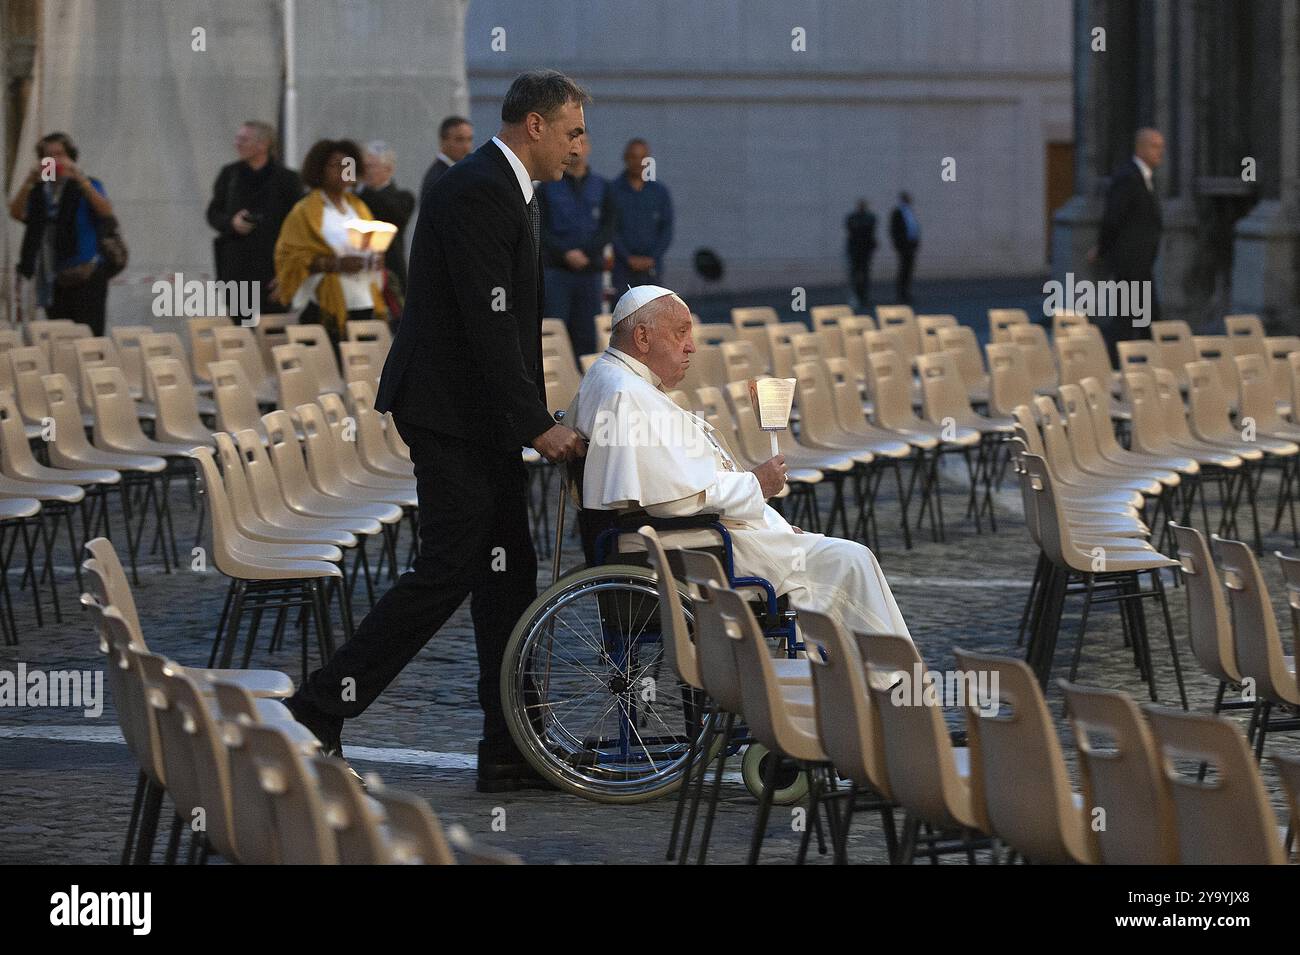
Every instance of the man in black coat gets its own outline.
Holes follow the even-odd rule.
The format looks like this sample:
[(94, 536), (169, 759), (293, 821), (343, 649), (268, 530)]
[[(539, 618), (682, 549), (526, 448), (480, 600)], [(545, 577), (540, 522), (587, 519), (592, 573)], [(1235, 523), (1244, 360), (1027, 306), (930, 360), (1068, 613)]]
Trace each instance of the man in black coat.
[(339, 754), (342, 720), (361, 714), (469, 596), (480, 671), (478, 696), (485, 724), (478, 750), (479, 791), (498, 792), (541, 783), (511, 740), (501, 703), (500, 666), (513, 626), (536, 595), (537, 559), (531, 542), (522, 447), (529, 444), (553, 463), (584, 455), (585, 443), (574, 430), (554, 423), (545, 400), (541, 353), (542, 289), (540, 255), (540, 210), (531, 180), (557, 181), (577, 155), (588, 94), (556, 71), (533, 71), (517, 77), (503, 101), (501, 133), (444, 174), (424, 197), (413, 236), (406, 310), (384, 368), (375, 407), (391, 413), (414, 462), (419, 504), (419, 550), (414, 566), (375, 605), (350, 640), (287, 701), (292, 713), (320, 737), (326, 749)]
[(213, 241), (217, 281), (256, 281), (260, 283), (261, 311), (269, 314), (288, 310), (272, 296), (274, 276), (274, 248), (284, 219), (303, 194), (303, 186), (297, 173), (281, 164), (274, 155), (275, 128), (266, 123), (250, 120), (241, 126), (235, 138), (238, 160), (223, 167), (218, 174), (206, 215), (209, 225), (219, 233)]
[(434, 161), (427, 170), (421, 182), (420, 197), (421, 203), (431, 187), (456, 163), (467, 156), (473, 149), (473, 125), (463, 117), (453, 115), (444, 119), (439, 126), (439, 149)]
[(857, 202), (855, 210), (845, 218), (845, 228), (847, 233), (846, 250), (849, 263), (851, 284), (856, 301), (855, 306), (860, 313), (864, 313), (870, 306), (870, 279), (871, 261), (877, 246), (876, 235), (876, 216), (870, 209), (866, 199), (860, 198)]
[[(1148, 315), (1110, 316), (1100, 323), (1114, 362), (1116, 341), (1146, 336), (1149, 321), (1159, 319), (1152, 268), (1157, 255), (1162, 227), (1160, 203), (1153, 182), (1153, 173), (1162, 163), (1165, 146), (1162, 134), (1153, 128), (1142, 128), (1135, 135), (1133, 156), (1114, 171), (1108, 188), (1098, 244), (1088, 255), (1090, 262), (1101, 261), (1110, 278), (1118, 281), (1147, 283), (1143, 299), (1150, 304)], [(1143, 323), (1134, 325), (1135, 318)]]
[(912, 281), (915, 259), (920, 243), (920, 228), (911, 204), (911, 195), (906, 192), (900, 192), (897, 205), (890, 216), (890, 228), (891, 240), (899, 259), (898, 271), (896, 277), (896, 297), (899, 303), (911, 305), (913, 301), (912, 296)]

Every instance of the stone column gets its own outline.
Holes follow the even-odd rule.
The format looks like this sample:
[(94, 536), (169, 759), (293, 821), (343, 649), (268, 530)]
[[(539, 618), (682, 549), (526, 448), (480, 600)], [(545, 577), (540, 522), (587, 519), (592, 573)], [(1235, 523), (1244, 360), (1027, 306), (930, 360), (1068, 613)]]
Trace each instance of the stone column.
[(1195, 326), (1206, 297), (1196, 274), (1199, 240), (1195, 197), (1199, 128), (1195, 83), (1197, 57), (1195, 5), (1171, 0), (1158, 0), (1156, 11), (1157, 29), (1157, 87), (1168, 91), (1157, 113), (1157, 122), (1166, 138), (1165, 166), (1158, 178), (1163, 195), (1162, 209), (1163, 231), (1159, 257), (1156, 264), (1156, 281), (1163, 319), (1184, 319)]
[(1087, 261), (1087, 252), (1095, 245), (1103, 207), (1104, 170), (1100, 168), (1105, 163), (1103, 110), (1106, 102), (1106, 68), (1100, 58), (1114, 53), (1094, 53), (1092, 49), (1092, 31), (1095, 26), (1105, 26), (1104, 0), (1073, 0), (1073, 42), (1075, 162), (1075, 193), (1053, 216), (1051, 268), (1052, 278), (1065, 283), (1066, 273), (1073, 272), (1076, 278), (1093, 277), (1094, 269)]
[(1231, 305), (1234, 312), (1258, 312), (1273, 333), (1296, 334), (1300, 327), (1300, 282), (1296, 271), (1300, 246), (1300, 129), (1300, 48), (1300, 0), (1281, 0), (1279, 29), (1281, 40), (1279, 115), (1279, 138), (1280, 188), (1278, 198), (1263, 199), (1235, 226)]

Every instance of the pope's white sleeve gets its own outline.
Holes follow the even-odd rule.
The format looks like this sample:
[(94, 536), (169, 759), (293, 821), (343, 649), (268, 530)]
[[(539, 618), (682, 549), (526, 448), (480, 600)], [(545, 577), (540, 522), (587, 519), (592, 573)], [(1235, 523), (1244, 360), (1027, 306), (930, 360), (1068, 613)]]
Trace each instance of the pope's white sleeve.
[(751, 471), (718, 471), (714, 484), (704, 491), (689, 497), (646, 507), (647, 513), (654, 517), (685, 517), (704, 512), (715, 513), (727, 518), (737, 520), (756, 520), (762, 517), (766, 503), (758, 479)]

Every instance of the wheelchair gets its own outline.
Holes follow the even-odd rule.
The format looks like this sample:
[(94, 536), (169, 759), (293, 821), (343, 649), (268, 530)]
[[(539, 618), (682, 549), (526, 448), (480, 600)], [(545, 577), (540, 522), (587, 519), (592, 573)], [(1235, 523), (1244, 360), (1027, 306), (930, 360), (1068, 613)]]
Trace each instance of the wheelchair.
[[(639, 803), (670, 794), (682, 786), (689, 752), (698, 752), (693, 774), (725, 745), (732, 754), (747, 742), (743, 728), (728, 741), (715, 734), (711, 752), (701, 751), (707, 702), (699, 691), (681, 682), (665, 658), (655, 574), (643, 552), (619, 552), (619, 538), (648, 525), (661, 532), (705, 529), (718, 535), (716, 546), (699, 548), (717, 556), (732, 588), (754, 588), (760, 596), (751, 604), (766, 636), (792, 656), (798, 652), (794, 613), (766, 579), (735, 574), (731, 534), (714, 514), (670, 519), (651, 518), (644, 510), (622, 513), (581, 508), (582, 460), (563, 469), (553, 551), (553, 583), (522, 614), (506, 647), (501, 672), (503, 707), (514, 741), (532, 766), (559, 789), (602, 803)], [(577, 519), (586, 565), (560, 574), (566, 503), (571, 493), (576, 496)], [(761, 795), (767, 749), (749, 743), (742, 761), (742, 779), (753, 794)], [(793, 769), (779, 774), (774, 800), (785, 805), (800, 800), (808, 788), (805, 775)], [(679, 595), (687, 621), (693, 627), (692, 596), (686, 584), (679, 584)]]

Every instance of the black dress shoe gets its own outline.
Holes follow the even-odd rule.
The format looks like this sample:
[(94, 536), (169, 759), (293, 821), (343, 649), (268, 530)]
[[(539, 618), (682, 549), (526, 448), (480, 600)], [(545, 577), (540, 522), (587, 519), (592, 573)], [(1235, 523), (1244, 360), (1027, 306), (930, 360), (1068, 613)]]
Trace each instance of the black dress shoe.
[(555, 785), (540, 774), (536, 770), (513, 745), (492, 746), (485, 741), (479, 741), (476, 791), (486, 793), (508, 792), (526, 789), (556, 789)]
[(341, 735), (343, 720), (323, 713), (294, 695), (281, 701), (296, 721), (307, 728), (317, 737), (326, 755), (334, 755), (342, 758)]

